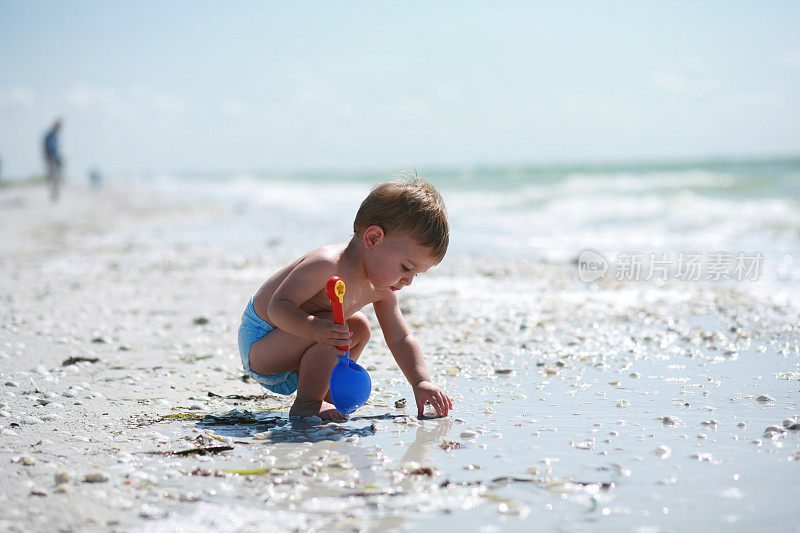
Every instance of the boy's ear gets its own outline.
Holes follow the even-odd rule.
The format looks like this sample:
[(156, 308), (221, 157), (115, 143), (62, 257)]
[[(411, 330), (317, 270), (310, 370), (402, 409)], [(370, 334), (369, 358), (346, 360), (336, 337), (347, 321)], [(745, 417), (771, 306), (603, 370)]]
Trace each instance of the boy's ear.
[(365, 246), (368, 250), (371, 249), (379, 243), (385, 235), (383, 228), (377, 225), (372, 225), (367, 228), (364, 232), (363, 237), (363, 242)]

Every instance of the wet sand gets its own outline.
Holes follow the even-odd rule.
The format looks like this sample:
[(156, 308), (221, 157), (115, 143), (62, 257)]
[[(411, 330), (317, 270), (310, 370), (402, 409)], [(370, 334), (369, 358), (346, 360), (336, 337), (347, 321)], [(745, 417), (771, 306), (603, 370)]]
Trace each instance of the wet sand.
[[(797, 530), (800, 456), (800, 334), (798, 288), (668, 281), (582, 284), (571, 263), (529, 262), (454, 249), (444, 263), (403, 292), (402, 307), (424, 349), (431, 372), (457, 404), (449, 418), (416, 420), (411, 391), (383, 343), (372, 311), (373, 337), (361, 360), (376, 385), (369, 404), (344, 424), (288, 420), (289, 398), (272, 395), (242, 377), (234, 336), (248, 297), (271, 272), (334, 232), (301, 220), (269, 220), (248, 248), (226, 237), (244, 219), (259, 220), (251, 205), (189, 202), (154, 191), (109, 190), (94, 194), (68, 190), (62, 203), (52, 206), (41, 189), (0, 189), (0, 497), (0, 529), (14, 531), (193, 531), (441, 529), (479, 531), (580, 530)], [(285, 228), (295, 227), (301, 239), (286, 239)], [(63, 366), (70, 357), (88, 359)]]

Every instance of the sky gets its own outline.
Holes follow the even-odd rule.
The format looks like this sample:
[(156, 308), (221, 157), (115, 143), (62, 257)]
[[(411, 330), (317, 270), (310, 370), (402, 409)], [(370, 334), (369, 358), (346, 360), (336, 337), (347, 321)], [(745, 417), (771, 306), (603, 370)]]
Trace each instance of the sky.
[(42, 173), (41, 138), (56, 116), (64, 119), (61, 142), (68, 175), (83, 175), (93, 166), (108, 174), (163, 172), (244, 172), (270, 170), (402, 168), (434, 166), (505, 165), (800, 155), (800, 2), (681, 1), (647, 2), (370, 1), (366, 2), (167, 2), (0, 0), (0, 157), (3, 177)]

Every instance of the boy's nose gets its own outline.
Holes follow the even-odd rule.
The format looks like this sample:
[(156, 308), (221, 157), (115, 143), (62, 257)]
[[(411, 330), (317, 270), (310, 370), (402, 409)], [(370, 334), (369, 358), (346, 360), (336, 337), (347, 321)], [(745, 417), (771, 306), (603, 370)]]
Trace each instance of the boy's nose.
[(414, 278), (413, 275), (412, 276), (408, 276), (401, 278), (401, 280), (406, 286), (410, 286), (412, 283)]

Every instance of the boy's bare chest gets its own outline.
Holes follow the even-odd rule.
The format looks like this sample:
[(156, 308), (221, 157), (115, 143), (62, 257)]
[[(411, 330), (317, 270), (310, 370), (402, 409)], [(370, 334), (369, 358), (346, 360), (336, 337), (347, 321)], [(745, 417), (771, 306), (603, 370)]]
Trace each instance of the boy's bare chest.
[[(369, 289), (360, 290), (356, 287), (348, 287), (346, 289), (343, 304), (344, 315), (348, 317), (368, 304), (372, 303), (377, 300), (377, 296), (376, 291)], [(331, 311), (332, 307), (329, 299), (324, 288), (300, 306), (302, 310), (310, 314), (320, 311)]]

